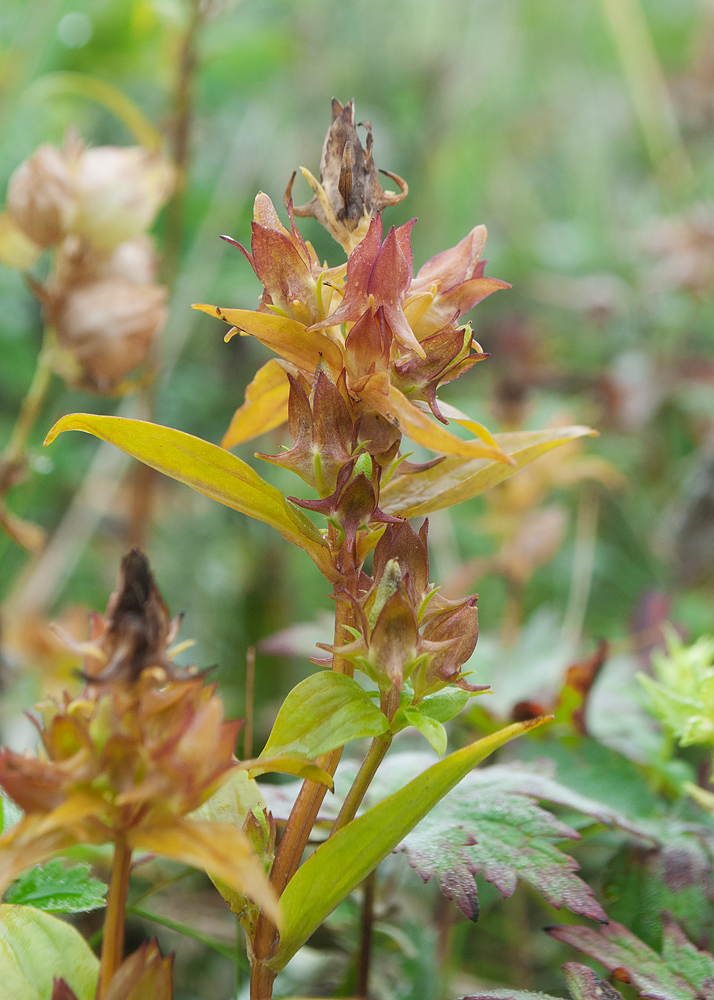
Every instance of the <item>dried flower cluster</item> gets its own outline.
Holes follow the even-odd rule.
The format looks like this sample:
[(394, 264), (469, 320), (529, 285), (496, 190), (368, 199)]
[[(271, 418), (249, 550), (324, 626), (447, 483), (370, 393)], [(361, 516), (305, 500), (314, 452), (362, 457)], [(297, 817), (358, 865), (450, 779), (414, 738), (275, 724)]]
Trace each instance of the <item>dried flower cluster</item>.
[(52, 360), (54, 369), (70, 383), (101, 392), (115, 391), (127, 374), (142, 362), (165, 319), (166, 289), (157, 283), (157, 258), (147, 231), (173, 187), (173, 168), (160, 154), (138, 147), (86, 147), (72, 135), (61, 150), (45, 144), (15, 170), (8, 185), (6, 213), (0, 217), (0, 262), (26, 271), (45, 249), (53, 249), (53, 265), (46, 285), (31, 283), (42, 303), (47, 325), (56, 333), (57, 347)]

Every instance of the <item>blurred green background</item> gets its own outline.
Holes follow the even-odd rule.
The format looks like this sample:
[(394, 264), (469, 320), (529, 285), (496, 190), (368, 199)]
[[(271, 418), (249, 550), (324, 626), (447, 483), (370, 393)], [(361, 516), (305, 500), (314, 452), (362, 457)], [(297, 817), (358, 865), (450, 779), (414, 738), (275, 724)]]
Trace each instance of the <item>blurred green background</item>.
[[(482, 222), (489, 226), (488, 272), (514, 284), (473, 311), (475, 334), (492, 357), (443, 395), (497, 430), (510, 403), (523, 426), (538, 427), (554, 419), (588, 423), (603, 432), (585, 451), (605, 457), (627, 477), (625, 487), (555, 483), (549, 493), (566, 511), (564, 535), (519, 591), (516, 628), (541, 607), (575, 607), (576, 633), (624, 642), (655, 596), (694, 635), (711, 627), (711, 559), (714, 549), (708, 466), (714, 416), (711, 285), (714, 272), (713, 164), (714, 12), (704, 0), (584, 0), (447, 0), (224, 2), (203, 6), (193, 42), (190, 154), (180, 244), (165, 245), (166, 213), (154, 229), (173, 271), (170, 320), (163, 336), (154, 419), (218, 442), (265, 352), (245, 338), (224, 345), (222, 324), (188, 308), (196, 300), (251, 308), (258, 300), (259, 284), (239, 253), (218, 239), (225, 232), (247, 244), (253, 197), (262, 188), (280, 205), (286, 181), (301, 163), (316, 172), (332, 96), (356, 100), (357, 118), (373, 122), (376, 163), (407, 178), (411, 195), (384, 220), (394, 225), (418, 216), (413, 238), (416, 267)], [(132, 143), (128, 129), (101, 105), (53, 87), (49, 74), (71, 71), (94, 76), (125, 92), (168, 137), (176, 117), (181, 55), (196, 8), (179, 0), (4, 0), (0, 14), (0, 184), (42, 142), (60, 143), (71, 125), (91, 144)], [(187, 611), (182, 635), (196, 637), (199, 664), (217, 663), (231, 713), (242, 713), (246, 647), (289, 625), (314, 618), (329, 605), (326, 586), (310, 563), (267, 529), (166, 480), (158, 482), (147, 548), (171, 611)], [(115, 412), (118, 402), (68, 389), (56, 378), (33, 439), (33, 472), (11, 495), (12, 510), (41, 524), (53, 538), (52, 555), (37, 562), (0, 536), (0, 597), (52, 616), (72, 605), (103, 608), (125, 546), (135, 472), (112, 450), (83, 435), (66, 435), (44, 452), (40, 440), (56, 418), (71, 411)], [(18, 273), (0, 269), (0, 442), (5, 440), (29, 383), (41, 335), (39, 310)], [(496, 552), (500, 540), (483, 525), (484, 501), (433, 519), (434, 579), (443, 583), (469, 561)], [(266, 732), (272, 704), (310, 669), (305, 658), (285, 662), (258, 656), (259, 735)], [(514, 595), (502, 573), (476, 573), (483, 633), (498, 634)], [(342, 253), (311, 219), (301, 229), (332, 264)], [(291, 492), (298, 487), (288, 475), (257, 461), (262, 474)], [(277, 451), (285, 431), (240, 452)], [(299, 178), (294, 195), (307, 201), (308, 186)], [(74, 496), (89, 475), (91, 496)], [(585, 522), (596, 497), (596, 529)]]

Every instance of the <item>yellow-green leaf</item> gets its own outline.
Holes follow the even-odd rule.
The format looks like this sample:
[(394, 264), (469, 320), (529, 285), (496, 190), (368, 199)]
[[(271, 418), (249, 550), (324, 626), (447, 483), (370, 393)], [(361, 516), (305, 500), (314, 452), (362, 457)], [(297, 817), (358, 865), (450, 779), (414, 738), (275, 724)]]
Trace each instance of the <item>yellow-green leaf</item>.
[(334, 791), (334, 782), (331, 776), (309, 760), (304, 758), (289, 756), (263, 756), (255, 759), (242, 762), (240, 766), (249, 772), (251, 778), (268, 773), (284, 773), (325, 785), (330, 791)]
[(354, 679), (340, 673), (324, 670), (312, 675), (301, 682), (289, 693), (280, 709), (267, 743), (259, 758), (298, 754), (310, 759), (314, 759), (355, 739), (378, 736), (387, 731), (389, 723), (385, 715), (364, 690)]
[(237, 328), (240, 333), (253, 336), (267, 347), (299, 368), (313, 373), (321, 361), (326, 361), (332, 370), (334, 377), (338, 378), (343, 366), (342, 352), (335, 342), (319, 331), (311, 331), (297, 321), (285, 316), (248, 310), (232, 309), (197, 303), (193, 307), (226, 322)]
[(148, 422), (120, 417), (83, 414), (71, 414), (60, 419), (49, 432), (44, 444), (49, 444), (63, 431), (78, 430), (92, 434), (114, 445), (133, 457), (229, 507), (242, 512), (275, 528), (287, 539), (307, 552), (330, 582), (336, 581), (336, 575), (320, 533), (302, 512), (287, 501), (279, 491), (264, 480), (247, 464), (223, 448), (181, 431)]
[(462, 440), (454, 435), (432, 417), (423, 412), (416, 406), (396, 387), (388, 383), (388, 376), (379, 373), (370, 379), (366, 386), (360, 390), (360, 397), (371, 405), (393, 423), (411, 440), (433, 451), (445, 454), (475, 458), (485, 458), (509, 464), (509, 458), (498, 448), (479, 441)]
[(274, 358), (260, 368), (246, 390), (244, 404), (235, 411), (221, 444), (223, 448), (229, 449), (271, 430), (287, 421), (288, 411), (289, 384), (286, 372)]
[(297, 872), (280, 898), (284, 922), (277, 954), (268, 964), (273, 971), (279, 972), (336, 906), (369, 874), (473, 767), (502, 745), (549, 720), (544, 717), (511, 725), (498, 732), (485, 737), (439, 761), (398, 791), (371, 808), (343, 828), (319, 847)]
[(3, 904), (0, 908), (0, 1000), (51, 1000), (54, 978), (64, 978), (79, 1000), (93, 1000), (96, 988), (99, 962), (84, 939), (76, 929), (66, 922), (30, 906)]
[(426, 515), (455, 505), (473, 497), (508, 478), (516, 471), (557, 446), (581, 437), (596, 434), (592, 429), (582, 426), (567, 426), (535, 431), (526, 431), (493, 435), (497, 445), (515, 461), (512, 466), (482, 458), (472, 459), (449, 457), (433, 468), (419, 474), (398, 476), (380, 492), (380, 507), (387, 513), (409, 518)]
[(129, 831), (128, 841), (132, 849), (143, 850), (162, 855), (203, 870), (224, 883), (236, 892), (244, 894), (257, 903), (274, 922), (281, 923), (276, 895), (269, 884), (262, 866), (247, 836), (241, 831), (226, 823), (198, 821), (186, 818), (169, 824), (134, 828)]

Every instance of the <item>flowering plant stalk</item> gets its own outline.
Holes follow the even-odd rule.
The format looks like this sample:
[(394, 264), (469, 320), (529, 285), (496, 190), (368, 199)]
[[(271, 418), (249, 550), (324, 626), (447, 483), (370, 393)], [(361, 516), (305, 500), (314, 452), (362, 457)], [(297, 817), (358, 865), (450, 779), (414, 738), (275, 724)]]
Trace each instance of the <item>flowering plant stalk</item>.
[[(306, 777), (278, 844), (266, 812), (249, 810), (233, 833), (233, 859), (210, 830), (220, 809), (211, 793), (233, 768), (229, 752), (236, 731), (223, 721), (216, 693), (196, 677), (176, 677), (165, 650), (174, 636), (138, 553), (124, 563), (124, 582), (86, 652), (97, 660), (81, 699), (45, 712), (42, 740), (48, 760), (36, 766), (55, 797), (29, 800), (12, 775), (34, 767), (8, 756), (0, 780), (27, 813), (1, 844), (8, 876), (72, 842), (114, 842), (115, 864), (109, 896), (107, 957), (102, 957), (99, 996), (106, 995), (121, 953), (120, 925), (132, 851), (154, 850), (205, 866), (244, 927), (251, 964), (251, 997), (268, 1000), (275, 977), (324, 919), (482, 758), (546, 719), (517, 723), (451, 754), (385, 800), (357, 815), (369, 787), (397, 732), (413, 726), (442, 756), (447, 749), (445, 725), (481, 690), (463, 670), (478, 640), (477, 596), (446, 600), (430, 580), (427, 520), (416, 527), (409, 522), (479, 494), (556, 445), (592, 432), (582, 426), (496, 435), (439, 397), (438, 390), (487, 359), (462, 317), (483, 298), (509, 285), (484, 273), (485, 227), (477, 226), (454, 247), (439, 253), (413, 275), (410, 223), (384, 231), (381, 212), (407, 196), (407, 182), (389, 173), (399, 191), (384, 191), (378, 177), (369, 125), (364, 149), (357, 133), (353, 106), (334, 101), (318, 179), (302, 170), (315, 195), (305, 206), (292, 205), (292, 178), (285, 194), (288, 227), (263, 192), (256, 197), (250, 250), (234, 241), (264, 286), (257, 310), (200, 304), (196, 307), (230, 324), (228, 335), (253, 336), (277, 355), (257, 372), (219, 447), (176, 430), (140, 421), (83, 414), (64, 416), (49, 433), (46, 444), (70, 428), (90, 432), (179, 481), (276, 528), (313, 560), (333, 589), (336, 626), (320, 670), (290, 692), (260, 758), (244, 765), (252, 776), (276, 768)], [(286, 422), (294, 442), (287, 452), (258, 457), (296, 473), (314, 492), (313, 500), (284, 495), (228, 450)], [(325, 842), (305, 862), (302, 857), (346, 744), (367, 737), (372, 741)], [(143, 607), (153, 623), (149, 650), (116, 628), (116, 616), (130, 597), (126, 574), (142, 579)], [(345, 251), (347, 259), (333, 268), (322, 264), (294, 221), (309, 215), (320, 221)], [(404, 438), (434, 453), (427, 461), (411, 462)], [(188, 850), (191, 837), (206, 848), (200, 858)], [(247, 836), (257, 854), (239, 854)], [(200, 805), (207, 820), (186, 817)], [(108, 752), (121, 741), (122, 758)], [(256, 874), (266, 868), (269, 887)], [(449, 421), (469, 435), (453, 434)]]

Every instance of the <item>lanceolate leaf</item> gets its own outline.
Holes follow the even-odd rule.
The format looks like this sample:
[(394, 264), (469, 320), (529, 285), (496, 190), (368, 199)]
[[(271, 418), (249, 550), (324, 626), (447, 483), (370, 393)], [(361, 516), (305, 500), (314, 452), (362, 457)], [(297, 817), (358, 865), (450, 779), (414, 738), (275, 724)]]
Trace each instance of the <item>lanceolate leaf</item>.
[(448, 508), (477, 495), (497, 484), (554, 447), (580, 437), (595, 434), (589, 427), (572, 426), (493, 435), (497, 446), (516, 462), (513, 466), (483, 458), (466, 459), (450, 456), (433, 468), (419, 474), (398, 476), (380, 492), (380, 506), (386, 513), (409, 518), (426, 515), (438, 510)]
[(641, 994), (654, 1000), (693, 1000), (704, 997), (711, 997), (714, 978), (714, 960), (709, 952), (699, 950), (687, 940), (678, 927), (672, 923), (665, 925), (663, 941), (663, 952), (661, 956), (649, 947), (623, 926), (613, 921), (598, 931), (582, 926), (565, 926), (550, 928), (549, 933), (558, 940), (571, 945), (598, 961), (609, 970), (621, 969)]
[(290, 881), (281, 899), (284, 923), (278, 952), (268, 964), (275, 971), (280, 971), (328, 915), (404, 838), (430, 811), (435, 805), (457, 785), (474, 766), (502, 745), (547, 721), (547, 717), (509, 726), (497, 733), (487, 736), (439, 761), (404, 787), (355, 819), (318, 848)]
[(49, 445), (61, 433), (68, 430), (80, 430), (94, 435), (114, 445), (133, 457), (229, 507), (242, 512), (275, 528), (289, 541), (304, 549), (327, 577), (334, 582), (334, 574), (327, 550), (318, 531), (304, 514), (286, 500), (279, 491), (262, 479), (250, 466), (222, 448), (181, 431), (143, 421), (119, 417), (73, 414), (64, 417), (53, 426), (44, 442)]
[(309, 759), (313, 759), (353, 740), (381, 735), (390, 727), (387, 718), (355, 680), (343, 674), (330, 671), (321, 671), (300, 682), (287, 696), (279, 712), (267, 743), (259, 758), (273, 758), (283, 755), (301, 755)]
[(88, 945), (76, 929), (64, 921), (31, 907), (5, 904), (0, 906), (0, 1000), (50, 1000), (54, 978), (63, 978), (79, 1000), (94, 1000), (99, 962)]
[(54, 859), (46, 864), (32, 869), (24, 873), (10, 886), (5, 895), (6, 902), (31, 906), (43, 911), (69, 914), (94, 910), (105, 906), (106, 888), (104, 883), (91, 877), (89, 866), (82, 864), (65, 867), (59, 859)]

